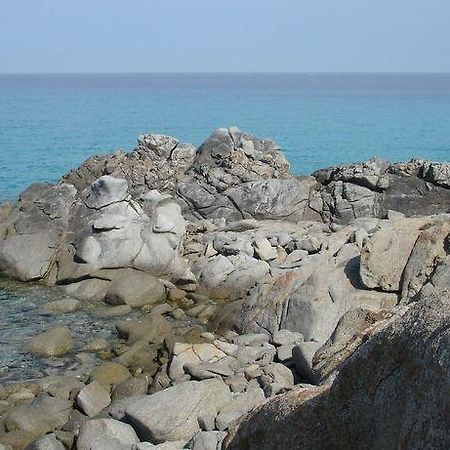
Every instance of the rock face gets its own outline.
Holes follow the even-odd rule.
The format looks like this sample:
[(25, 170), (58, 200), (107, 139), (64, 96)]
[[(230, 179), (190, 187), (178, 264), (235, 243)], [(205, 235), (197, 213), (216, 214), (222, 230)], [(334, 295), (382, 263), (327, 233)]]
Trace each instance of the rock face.
[(335, 380), (309, 391), (297, 390), (269, 402), (242, 420), (227, 438), (226, 449), (324, 448), (422, 448), (425, 442), (431, 448), (447, 448), (450, 444), (447, 425), (449, 420), (450, 398), (442, 393), (450, 391), (450, 367), (447, 355), (450, 349), (450, 292), (449, 287), (450, 263), (447, 257), (421, 291), (419, 300), (361, 347), (342, 365)]
[[(199, 382), (193, 382), (183, 383), (142, 399), (127, 408), (125, 412), (126, 419), (130, 422), (137, 431), (140, 437), (151, 442), (156, 443), (167, 441), (189, 440), (196, 432), (200, 430), (198, 421), (200, 417), (215, 416), (230, 399), (230, 391), (220, 378)], [(176, 405), (176, 409), (172, 409), (172, 405)]]
[(414, 160), (408, 163), (399, 163), (391, 165), (385, 161), (375, 159), (363, 164), (344, 165), (315, 172), (313, 175), (321, 185), (320, 194), (323, 203), (322, 216), (325, 220), (346, 225), (358, 217), (386, 217), (388, 210), (399, 211), (407, 216), (428, 215), (449, 212), (449, 203), (450, 195), (448, 179), (448, 164), (430, 162), (422, 160)]

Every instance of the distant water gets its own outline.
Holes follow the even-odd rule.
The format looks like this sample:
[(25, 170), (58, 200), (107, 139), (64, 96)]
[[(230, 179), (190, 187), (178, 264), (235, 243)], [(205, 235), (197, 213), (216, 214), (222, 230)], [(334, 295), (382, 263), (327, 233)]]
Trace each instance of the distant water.
[(137, 135), (147, 132), (165, 133), (198, 145), (217, 127), (238, 126), (261, 137), (271, 137), (282, 146), (296, 173), (306, 174), (318, 168), (345, 162), (362, 161), (376, 155), (393, 161), (421, 157), (439, 160), (450, 160), (450, 75), (407, 75), (209, 74), (170, 75), (137, 74), (129, 75), (0, 75), (0, 199), (12, 198), (32, 182), (54, 180), (93, 154), (112, 151), (118, 148), (133, 149)]

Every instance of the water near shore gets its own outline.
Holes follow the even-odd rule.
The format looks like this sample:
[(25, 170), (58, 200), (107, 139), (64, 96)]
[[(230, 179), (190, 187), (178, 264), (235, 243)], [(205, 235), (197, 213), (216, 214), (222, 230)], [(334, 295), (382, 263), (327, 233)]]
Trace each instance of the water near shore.
[[(0, 278), (0, 382), (38, 378), (46, 374), (55, 374), (65, 372), (79, 365), (80, 361), (75, 364), (75, 353), (89, 340), (95, 337), (109, 338), (114, 332), (114, 324), (118, 318), (105, 319), (94, 317), (90, 314), (89, 305), (76, 312), (56, 315), (45, 315), (40, 307), (47, 302), (59, 300), (65, 295), (57, 288), (30, 283), (26, 284)], [(65, 325), (69, 326), (77, 341), (77, 347), (72, 353), (63, 358), (57, 358), (41, 359), (26, 352), (27, 344), (33, 337), (54, 325)]]
[(31, 183), (38, 181), (53, 181), (92, 154), (111, 151), (120, 147), (132, 149), (139, 134), (152, 131), (173, 135), (186, 142), (200, 144), (215, 127), (236, 125), (257, 135), (271, 137), (282, 146), (296, 173), (308, 173), (319, 168), (343, 162), (362, 161), (375, 155), (395, 161), (419, 157), (443, 161), (450, 156), (450, 75), (333, 75), (283, 74), (259, 75), (246, 74), (224, 75), (181, 75), (0, 75), (0, 199), (12, 198)]

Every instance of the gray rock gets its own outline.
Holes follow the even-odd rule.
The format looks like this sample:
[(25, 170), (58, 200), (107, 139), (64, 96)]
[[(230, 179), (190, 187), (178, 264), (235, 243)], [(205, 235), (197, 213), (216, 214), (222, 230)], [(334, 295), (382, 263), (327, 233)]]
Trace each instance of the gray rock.
[(74, 345), (73, 339), (69, 328), (65, 326), (56, 326), (48, 329), (48, 330), (32, 339), (32, 340), (28, 346), (28, 350), (36, 355), (48, 357), (51, 356), (59, 356), (63, 355), (72, 349)]
[(43, 394), (36, 398), (29, 404), (24, 404), (13, 408), (6, 413), (3, 418), (7, 431), (19, 430), (23, 432), (28, 432), (37, 436), (45, 434), (63, 426), (68, 420), (71, 410), (72, 404), (70, 401), (52, 397)]
[[(121, 179), (108, 175), (104, 175), (97, 179), (92, 185), (91, 190), (86, 199), (86, 204), (89, 208), (100, 209), (111, 204), (120, 202), (126, 199), (128, 192), (128, 184), (125, 179)], [(96, 228), (101, 230), (103, 228)]]
[(262, 389), (253, 389), (236, 396), (229, 402), (223, 406), (215, 420), (216, 426), (219, 431), (223, 431), (227, 429), (232, 422), (248, 412), (249, 411), (256, 406), (264, 402), (266, 398)]
[(111, 399), (108, 393), (98, 382), (94, 381), (82, 389), (77, 396), (76, 400), (79, 407), (87, 416), (92, 417), (97, 415), (111, 403)]
[(51, 434), (42, 437), (31, 444), (25, 450), (65, 450), (64, 445), (58, 440), (56, 438), (53, 434)]
[(190, 448), (193, 450), (220, 450), (222, 441), (226, 434), (225, 432), (215, 431), (200, 431), (193, 437), (190, 443)]
[(114, 305), (125, 304), (138, 308), (147, 305), (152, 305), (163, 302), (166, 297), (166, 293), (164, 285), (155, 277), (149, 274), (136, 272), (113, 281), (108, 289), (105, 300), (109, 303)]
[(228, 450), (242, 448), (251, 449), (306, 448), (395, 448), (404, 445), (409, 448), (447, 448), (450, 444), (447, 415), (449, 404), (449, 396), (441, 394), (449, 390), (450, 374), (449, 358), (447, 358), (450, 303), (449, 290), (449, 262), (447, 258), (437, 266), (428, 283), (423, 286), (416, 302), (398, 310), (398, 314), (377, 332), (365, 336), (364, 342), (349, 359), (339, 366), (339, 370), (335, 378), (313, 389), (298, 389), (269, 401), (234, 427), (226, 439), (223, 448)]
[(296, 342), (302, 341), (303, 340), (303, 336), (301, 333), (289, 331), (290, 330), (282, 329), (284, 330), (279, 330), (272, 334), (272, 343), (278, 346), (282, 346), (286, 344), (290, 344)]
[[(199, 430), (198, 417), (209, 414), (216, 415), (227, 401), (229, 401), (231, 395), (228, 388), (221, 379), (215, 379), (198, 382), (185, 382), (147, 397), (129, 406), (126, 410), (126, 420), (133, 425), (140, 437), (153, 443), (160, 443), (165, 441), (188, 440)], [(176, 404), (176, 408), (171, 407)]]
[(361, 253), (361, 260), (360, 271), (361, 279), (365, 286), (372, 289), (376, 288), (388, 291), (399, 291), (401, 279), (403, 272), (415, 243), (420, 233), (420, 228), (428, 221), (423, 219), (405, 219), (400, 221), (396, 221), (389, 227), (383, 228), (374, 233), (370, 239), (365, 244)]
[(86, 421), (81, 425), (77, 441), (77, 450), (130, 450), (132, 445), (138, 443), (139, 439), (131, 426), (113, 419), (96, 419)]
[(52, 302), (47, 303), (42, 306), (43, 311), (48, 314), (54, 315), (74, 312), (78, 310), (80, 306), (80, 302), (78, 300), (70, 298), (66, 298), (68, 299), (64, 299)]

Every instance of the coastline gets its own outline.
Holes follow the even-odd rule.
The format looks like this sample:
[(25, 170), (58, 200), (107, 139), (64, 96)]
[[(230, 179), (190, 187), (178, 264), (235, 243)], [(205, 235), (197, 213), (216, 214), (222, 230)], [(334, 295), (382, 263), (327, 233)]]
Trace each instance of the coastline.
[[(218, 129), (198, 148), (164, 135), (140, 135), (135, 151), (93, 156), (52, 185), (33, 185), (22, 194), (17, 204), (0, 209), (0, 271), (21, 281), (39, 281), (62, 288), (66, 297), (43, 306), (50, 315), (75, 314), (90, 302), (115, 324), (117, 336), (93, 338), (81, 348), (70, 326), (51, 327), (31, 341), (29, 349), (53, 363), (68, 354), (74, 356), (62, 370), (49, 371), (33, 383), (0, 384), (0, 401), (5, 433), (0, 433), (0, 443), (22, 449), (38, 438), (83, 450), (94, 442), (98, 449), (116, 440), (126, 449), (155, 448), (169, 442), (172, 448), (216, 448), (225, 439), (225, 448), (277, 448), (266, 438), (261, 442), (258, 433), (273, 405), (296, 396), (313, 398), (359, 375), (358, 356), (401, 326), (402, 321), (423, 320), (415, 312), (446, 288), (439, 271), (448, 272), (450, 164), (420, 160), (390, 164), (380, 159), (328, 168), (303, 177), (291, 175), (289, 165), (276, 143), (233, 129)], [(439, 320), (448, 321), (449, 307), (438, 310)], [(299, 410), (310, 412), (306, 401), (297, 399)], [(350, 360), (346, 378), (338, 372)], [(285, 439), (292, 439), (296, 432), (288, 427)], [(444, 427), (437, 417), (433, 431)], [(367, 378), (368, 390), (378, 388)], [(310, 439), (317, 432), (306, 427)], [(49, 415), (49, 420), (37, 420), (44, 413)], [(389, 348), (388, 338), (381, 348)]]

